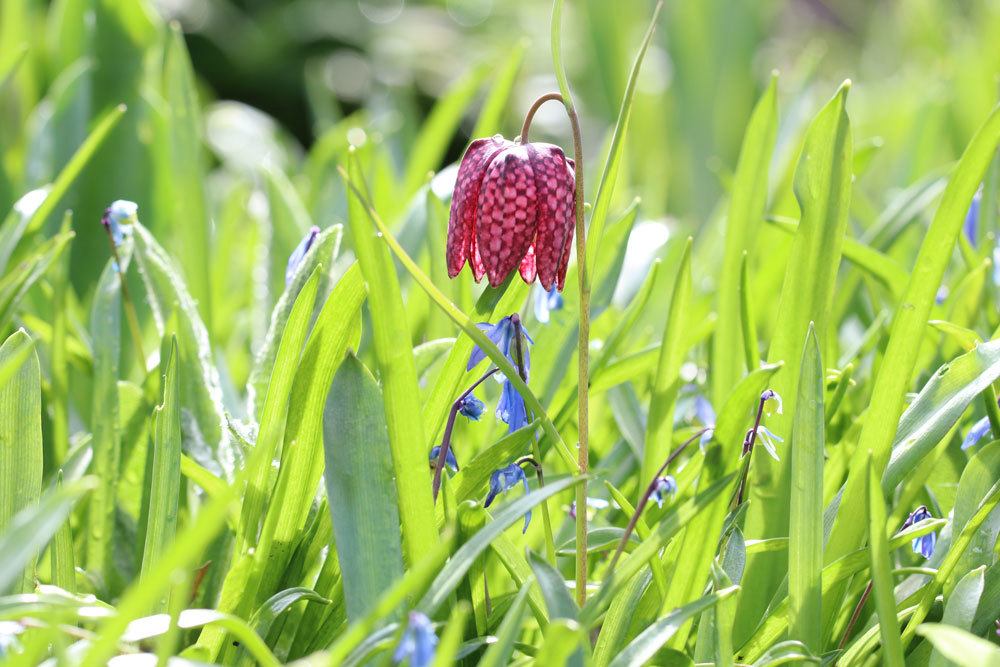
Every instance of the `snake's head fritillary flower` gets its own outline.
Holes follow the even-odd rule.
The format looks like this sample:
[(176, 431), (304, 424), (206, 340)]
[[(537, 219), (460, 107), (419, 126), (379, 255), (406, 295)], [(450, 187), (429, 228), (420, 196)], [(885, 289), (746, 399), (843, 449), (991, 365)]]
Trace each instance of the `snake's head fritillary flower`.
[[(445, 460), (445, 466), (453, 472), (458, 472), (458, 464), (453, 448), (449, 447)], [(440, 446), (435, 446), (430, 450), (429, 457), (430, 465), (432, 469), (436, 466), (439, 456), (441, 448)]]
[(119, 247), (131, 232), (131, 225), (137, 221), (138, 205), (134, 202), (126, 200), (115, 200), (105, 210), (101, 222), (110, 234), (115, 247)]
[(530, 284), (537, 278), (545, 290), (563, 289), (574, 231), (575, 213), (575, 178), (573, 161), (566, 158), (561, 148), (545, 143), (510, 141), (497, 134), (490, 138), (477, 139), (471, 143), (460, 163), (450, 210), (446, 255), (450, 278), (457, 276), (465, 264), (469, 264), (477, 283), (486, 275), (492, 287), (499, 286), (513, 270), (518, 269), (524, 281)]
[(433, 663), (437, 645), (438, 639), (434, 632), (433, 625), (427, 616), (419, 612), (410, 612), (408, 624), (402, 638), (393, 655), (393, 663), (398, 664), (408, 657), (410, 667), (428, 667)]
[[(926, 559), (932, 557), (936, 542), (936, 535), (933, 531), (922, 536), (913, 539), (911, 545), (913, 552), (922, 556)], [(921, 505), (910, 514), (903, 524), (903, 529), (907, 528), (926, 519), (933, 518), (926, 506)]]
[(539, 285), (534, 289), (534, 312), (536, 320), (542, 324), (547, 324), (550, 320), (550, 312), (562, 309), (564, 304), (563, 297), (555, 287), (550, 290), (546, 290)]
[(988, 417), (983, 417), (972, 426), (963, 440), (961, 447), (964, 450), (976, 445), (979, 441), (989, 433), (991, 428)]
[(485, 410), (485, 404), (474, 395), (470, 393), (463, 399), (458, 412), (472, 421), (478, 421)]
[(289, 257), (286, 268), (285, 280), (286, 286), (291, 282), (298, 268), (313, 245), (320, 232), (319, 226), (312, 226)]
[(657, 478), (654, 489), (650, 497), (657, 503), (658, 507), (662, 507), (664, 501), (667, 497), (675, 494), (677, 490), (676, 482), (672, 476), (668, 475)]
[[(523, 486), (526, 495), (529, 491), (527, 478), (522, 468), (516, 463), (512, 463), (507, 466), (493, 471), (489, 483), (489, 492), (484, 503), (484, 507), (489, 507), (498, 495), (514, 487), (520, 482)], [(531, 510), (524, 515), (524, 524), (522, 532), (526, 532), (531, 520)]]

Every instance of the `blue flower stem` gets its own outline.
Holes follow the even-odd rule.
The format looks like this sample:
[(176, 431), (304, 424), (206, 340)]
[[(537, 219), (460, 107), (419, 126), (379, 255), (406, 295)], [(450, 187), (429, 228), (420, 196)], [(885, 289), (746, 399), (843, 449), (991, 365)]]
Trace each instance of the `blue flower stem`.
[(140, 328), (136, 309), (129, 293), (123, 265), (109, 225), (103, 224), (109, 241), (111, 253), (115, 263), (119, 277), (123, 299), (123, 305), (136, 354), (140, 372), (144, 377), (147, 371), (145, 355), (143, 351), (141, 328)]
[(432, 489), (433, 493), (433, 499), (436, 503), (440, 488), (443, 470), (446, 464), (447, 455), (450, 449), (453, 430), (457, 415), (465, 399), (483, 382), (497, 372), (500, 368), (494, 367), (477, 380), (454, 401), (449, 414), (435, 466)]
[(731, 509), (737, 508), (744, 502), (747, 483), (752, 455), (758, 432), (762, 419), (764, 407), (766, 400), (762, 395), (758, 407), (753, 428), (748, 432), (743, 449), (743, 466), (741, 472), (740, 479), (734, 499), (731, 505)]
[(852, 633), (854, 628), (871, 593), (873, 587), (873, 583), (870, 579), (865, 589), (854, 610), (843, 635), (838, 645), (838, 650), (843, 650)]
[[(705, 433), (714, 427), (705, 427), (698, 431), (674, 450), (667, 458), (651, 479), (644, 493), (641, 497), (629, 522), (619, 542), (615, 552), (607, 568), (608, 573), (613, 571), (642, 513), (656, 489), (657, 481), (676, 458), (682, 454), (689, 445), (699, 439)], [(577, 515), (586, 511), (586, 505), (581, 505), (577, 502)]]
[[(519, 377), (527, 384), (528, 378), (527, 371), (524, 364), (523, 333), (520, 317), (517, 313), (511, 315), (511, 322), (515, 328), (514, 345), (515, 359)], [(554, 539), (549, 510), (548, 501), (544, 500), (541, 504), (542, 517), (546, 543), (546, 553), (550, 562), (554, 565), (556, 561)], [(518, 466), (523, 462), (530, 462), (534, 465), (540, 489), (545, 486), (540, 462), (542, 457), (537, 437), (533, 434), (532, 441), (532, 451), (534, 459), (527, 457), (518, 461)]]

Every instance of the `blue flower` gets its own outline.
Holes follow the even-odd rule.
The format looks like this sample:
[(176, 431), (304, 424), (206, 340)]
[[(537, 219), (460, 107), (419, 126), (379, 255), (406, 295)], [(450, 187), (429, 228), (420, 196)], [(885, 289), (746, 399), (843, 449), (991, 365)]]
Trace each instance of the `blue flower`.
[[(609, 501), (599, 498), (587, 497), (586, 504), (588, 508), (597, 511), (607, 509), (610, 505)], [(576, 502), (575, 500), (570, 503), (568, 514), (570, 518), (575, 519), (576, 517)]]
[(980, 440), (990, 432), (990, 425), (988, 417), (983, 417), (972, 426), (962, 442), (961, 449), (965, 450), (975, 445)]
[(677, 490), (676, 482), (672, 476), (669, 475), (657, 478), (654, 485), (654, 489), (650, 497), (657, 503), (658, 507), (662, 508), (663, 503), (667, 496), (673, 496)]
[(540, 284), (535, 287), (534, 296), (534, 312), (536, 319), (539, 323), (546, 324), (550, 321), (550, 312), (563, 309), (564, 302), (563, 297), (558, 291), (557, 287), (553, 286), (552, 290), (546, 291)]
[(757, 429), (757, 437), (768, 453), (775, 461), (781, 461), (776, 452), (775, 442), (782, 443), (783, 439), (775, 434), (764, 426), (760, 424)]
[(432, 664), (435, 655), (438, 639), (434, 632), (433, 626), (429, 618), (422, 613), (414, 611), (410, 613), (407, 627), (400, 642), (393, 655), (393, 663), (398, 664), (408, 657), (410, 667), (427, 667)]
[[(528, 343), (534, 343), (527, 331), (519, 325), (520, 320), (513, 320), (519, 316), (514, 314), (503, 318), (496, 324), (482, 323), (476, 324), (498, 348), (503, 355), (517, 368), (518, 362), (516, 355), (519, 347), (523, 357), (525, 375), (529, 375), (530, 367), (530, 358), (528, 346), (523, 339), (518, 346), (515, 340), (515, 333), (518, 327)], [(467, 365), (467, 370), (471, 370), (487, 357), (477, 344), (473, 350)], [(494, 377), (500, 382), (504, 382), (507, 378), (501, 373), (497, 373)]]
[[(449, 447), (445, 460), (445, 466), (454, 472), (458, 472), (458, 464), (452, 447)], [(440, 454), (441, 446), (436, 446), (431, 449), (429, 457), (430, 464), (432, 469), (435, 467)]]
[(508, 425), (508, 434), (529, 425), (526, 407), (523, 399), (515, 387), (508, 380), (504, 382), (495, 413), (496, 417)]
[(115, 247), (119, 247), (131, 232), (131, 224), (137, 221), (138, 205), (134, 202), (126, 200), (116, 200), (107, 207), (102, 218), (102, 224), (108, 229)]
[(971, 202), (965, 218), (963, 229), (968, 240), (973, 246), (977, 245), (978, 228), (979, 226), (980, 208), (982, 196), (982, 187), (975, 194)]
[(303, 260), (313, 245), (321, 229), (317, 226), (312, 226), (289, 257), (286, 267), (285, 281), (286, 286), (290, 283)]
[(938, 306), (944, 304), (948, 297), (950, 293), (950, 291), (948, 287), (944, 285), (941, 285), (936, 293), (935, 298), (935, 302)]
[(716, 414), (710, 402), (703, 396), (699, 394), (694, 398), (694, 411), (696, 420), (706, 427), (699, 440), (699, 446), (703, 451), (714, 435), (714, 429), (716, 418)]
[[(765, 412), (768, 414), (776, 413), (777, 414), (782, 414), (783, 405), (781, 396), (772, 389), (768, 389), (761, 393), (760, 399), (765, 407)], [(768, 408), (768, 402), (773, 400), (776, 404), (776, 407), (772, 410)]]
[[(523, 486), (525, 493), (529, 493), (529, 488), (527, 478), (522, 468), (514, 462), (505, 467), (495, 470), (491, 475), (489, 485), (489, 492), (484, 503), (484, 507), (489, 507), (499, 493), (505, 492), (517, 485), (520, 482)], [(531, 511), (529, 510), (524, 517), (524, 524), (522, 533), (526, 532), (531, 520)]]
[(478, 421), (485, 410), (485, 404), (470, 392), (463, 400), (459, 409), (459, 413), (471, 420)]
[[(933, 531), (927, 534), (913, 539), (911, 545), (913, 552), (922, 556), (926, 559), (931, 557), (935, 547), (936, 535)], [(925, 506), (921, 505), (908, 516), (903, 525), (903, 530), (926, 519), (933, 518)]]

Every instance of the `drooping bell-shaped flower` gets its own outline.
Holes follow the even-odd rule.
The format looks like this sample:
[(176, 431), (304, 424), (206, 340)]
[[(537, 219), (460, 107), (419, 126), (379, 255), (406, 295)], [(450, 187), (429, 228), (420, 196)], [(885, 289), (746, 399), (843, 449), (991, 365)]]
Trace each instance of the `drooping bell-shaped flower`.
[(116, 248), (120, 246), (131, 232), (133, 223), (137, 221), (138, 205), (134, 202), (126, 200), (116, 200), (106, 208), (101, 222), (108, 231)]
[[(498, 495), (509, 490), (521, 482), (526, 495), (529, 491), (527, 478), (522, 468), (516, 463), (512, 463), (502, 468), (494, 470), (490, 477), (489, 486), (489, 492), (484, 503), (484, 507), (489, 507)], [(531, 520), (531, 510), (524, 515), (524, 523), (522, 532), (526, 532)]]
[[(913, 539), (911, 545), (913, 552), (927, 558), (932, 557), (936, 542), (936, 532), (931, 532)], [(926, 519), (933, 518), (926, 506), (921, 505), (910, 514), (903, 524), (903, 530)]]
[(677, 485), (675, 479), (670, 474), (656, 479), (653, 491), (650, 497), (656, 502), (658, 507), (662, 507), (664, 500), (669, 496), (673, 496), (677, 490)]
[(532, 283), (536, 277), (545, 289), (563, 288), (573, 238), (575, 218), (575, 178), (573, 161), (567, 158), (559, 147), (549, 144), (506, 140), (497, 135), (490, 138), (477, 139), (470, 144), (459, 167), (450, 210), (447, 244), (447, 263), (450, 277), (455, 277), (468, 262), (478, 283), (485, 274), (494, 288), (499, 285), (517, 268), (525, 282)]
[[(453, 448), (449, 447), (445, 460), (445, 466), (453, 472), (458, 472), (458, 463)], [(429, 462), (432, 469), (436, 467), (439, 458), (441, 447), (439, 446), (435, 446), (430, 450), (429, 457)]]
[(399, 644), (393, 654), (392, 662), (396, 665), (409, 658), (410, 667), (428, 667), (433, 663), (438, 641), (433, 625), (428, 617), (422, 613), (414, 611), (410, 613), (407, 627)]
[(286, 267), (285, 282), (287, 286), (294, 277), (296, 271), (313, 245), (321, 230), (320, 227), (313, 225), (290, 255)]
[(478, 421), (485, 410), (485, 404), (473, 394), (469, 393), (462, 401), (458, 412), (472, 421)]

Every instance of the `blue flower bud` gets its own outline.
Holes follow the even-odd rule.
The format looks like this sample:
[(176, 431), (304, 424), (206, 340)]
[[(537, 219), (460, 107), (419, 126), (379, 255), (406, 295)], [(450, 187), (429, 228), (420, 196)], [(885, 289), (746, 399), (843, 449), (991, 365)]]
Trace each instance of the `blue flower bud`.
[[(936, 535), (933, 531), (922, 536), (913, 539), (911, 543), (911, 547), (914, 553), (921, 555), (926, 559), (932, 557), (936, 542)], [(933, 518), (927, 508), (922, 505), (913, 511), (904, 522), (903, 529), (907, 528), (926, 519)]]
[(459, 413), (471, 420), (478, 421), (485, 410), (485, 404), (474, 395), (470, 393), (463, 400), (459, 409)]
[(393, 663), (397, 664), (408, 658), (411, 667), (429, 667), (433, 662), (436, 650), (438, 639), (434, 632), (433, 625), (428, 617), (422, 613), (414, 611), (410, 613), (407, 627), (399, 644), (393, 654)]
[[(445, 466), (454, 472), (458, 472), (458, 464), (454, 452), (454, 448), (449, 447), (445, 459)], [(430, 467), (433, 469), (436, 465), (440, 454), (441, 446), (436, 446), (431, 449), (429, 456)]]
[(534, 312), (536, 320), (540, 323), (547, 324), (550, 320), (550, 312), (563, 309), (564, 302), (563, 298), (555, 286), (547, 292), (541, 285), (537, 285), (534, 290)]
[(320, 228), (313, 225), (290, 255), (286, 267), (285, 281), (286, 286), (290, 283), (299, 267), (307, 254), (314, 244), (316, 239), (320, 232)]
[[(526, 495), (529, 491), (527, 478), (522, 468), (514, 462), (505, 467), (495, 470), (491, 475), (489, 485), (489, 492), (484, 502), (484, 507), (489, 507), (498, 495), (511, 489), (520, 482), (523, 486)], [(525, 515), (524, 520), (523, 533), (527, 531), (531, 518), (530, 509)]]
[(673, 496), (677, 490), (676, 482), (672, 476), (668, 475), (657, 478), (654, 485), (654, 489), (650, 497), (657, 503), (658, 507), (662, 507), (663, 503), (667, 496)]

